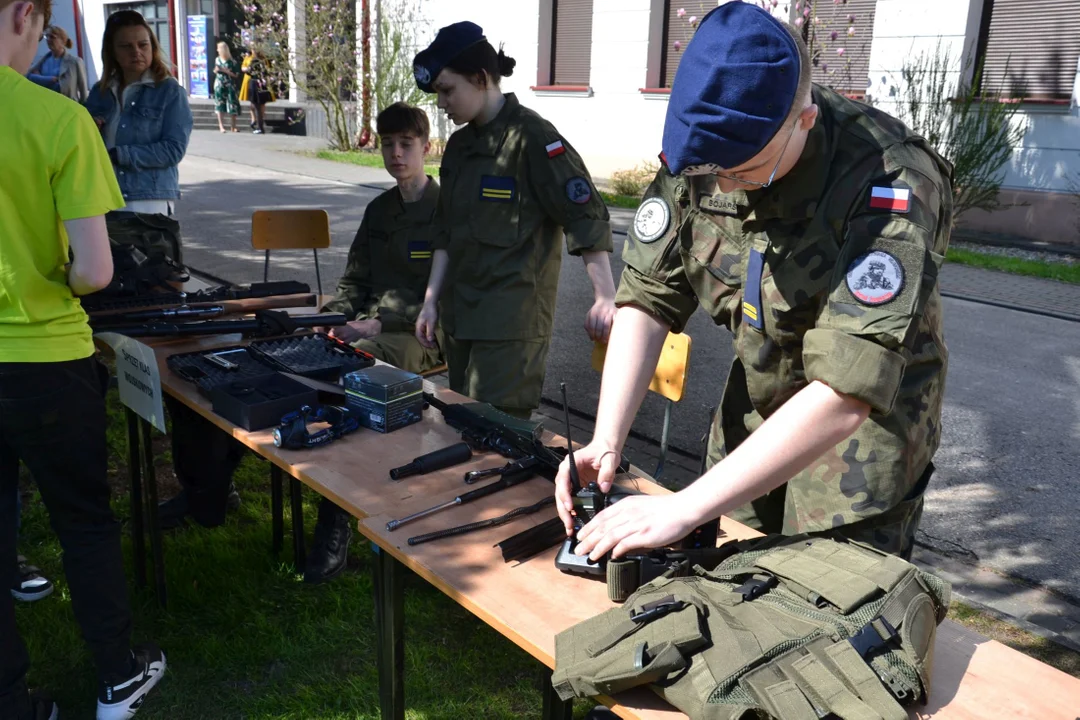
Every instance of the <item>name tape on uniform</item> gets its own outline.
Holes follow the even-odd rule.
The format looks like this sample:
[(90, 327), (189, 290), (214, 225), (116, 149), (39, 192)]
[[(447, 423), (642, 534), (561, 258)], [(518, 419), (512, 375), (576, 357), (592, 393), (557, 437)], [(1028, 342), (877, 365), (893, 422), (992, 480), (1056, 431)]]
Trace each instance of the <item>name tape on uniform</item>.
[(565, 148), (561, 140), (558, 140), (546, 146), (545, 149), (549, 158), (553, 158), (564, 153), (565, 152)]
[(870, 198), (870, 208), (900, 213), (909, 213), (911, 198), (911, 192), (910, 188), (903, 186), (882, 187), (873, 185)]

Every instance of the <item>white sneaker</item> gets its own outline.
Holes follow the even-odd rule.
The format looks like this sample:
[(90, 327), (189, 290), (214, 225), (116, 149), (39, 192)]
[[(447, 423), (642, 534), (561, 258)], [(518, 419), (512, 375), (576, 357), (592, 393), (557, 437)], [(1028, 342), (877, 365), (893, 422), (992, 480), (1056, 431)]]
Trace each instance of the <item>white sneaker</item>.
[(152, 643), (134, 647), (132, 652), (135, 662), (135, 672), (133, 676), (121, 682), (113, 684), (101, 684), (97, 708), (96, 720), (127, 720), (133, 717), (141, 706), (145, 698), (161, 679), (166, 669), (166, 658), (162, 651)]

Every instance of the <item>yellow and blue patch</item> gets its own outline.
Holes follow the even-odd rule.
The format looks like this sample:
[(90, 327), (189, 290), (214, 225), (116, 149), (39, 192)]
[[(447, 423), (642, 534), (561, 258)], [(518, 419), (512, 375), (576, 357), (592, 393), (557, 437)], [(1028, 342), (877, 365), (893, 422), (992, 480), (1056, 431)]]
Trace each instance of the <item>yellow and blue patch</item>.
[(483, 175), (481, 179), (481, 200), (489, 202), (512, 202), (515, 197), (516, 186), (514, 177)]
[(432, 258), (432, 249), (430, 243), (426, 241), (412, 241), (408, 242), (409, 259), (414, 261), (429, 260)]
[(761, 303), (761, 283), (763, 271), (763, 263), (764, 257), (762, 252), (756, 248), (752, 248), (750, 253), (742, 305), (742, 314), (746, 322), (753, 328), (759, 331), (764, 331)]

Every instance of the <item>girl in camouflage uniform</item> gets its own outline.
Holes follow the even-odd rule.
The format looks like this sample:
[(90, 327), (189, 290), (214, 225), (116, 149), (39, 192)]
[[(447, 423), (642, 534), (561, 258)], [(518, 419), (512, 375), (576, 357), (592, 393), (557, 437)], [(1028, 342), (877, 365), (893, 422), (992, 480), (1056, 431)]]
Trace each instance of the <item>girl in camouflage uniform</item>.
[(416, 324), (417, 337), (426, 347), (434, 346), (436, 321), (441, 318), (451, 389), (526, 418), (539, 404), (553, 321), (564, 234), (568, 252), (583, 258), (596, 298), (584, 326), (591, 339), (605, 342), (614, 316), (614, 287), (609, 260), (612, 244), (608, 212), (580, 157), (551, 124), (498, 88), (500, 79), (511, 74), (516, 61), (491, 47), (476, 24), (464, 21), (441, 29), (432, 45), (415, 57), (414, 71), (419, 88), (438, 95), (438, 105), (454, 123), (466, 124), (448, 140), (440, 171), (441, 195), (436, 215), (433, 263), (423, 308)]

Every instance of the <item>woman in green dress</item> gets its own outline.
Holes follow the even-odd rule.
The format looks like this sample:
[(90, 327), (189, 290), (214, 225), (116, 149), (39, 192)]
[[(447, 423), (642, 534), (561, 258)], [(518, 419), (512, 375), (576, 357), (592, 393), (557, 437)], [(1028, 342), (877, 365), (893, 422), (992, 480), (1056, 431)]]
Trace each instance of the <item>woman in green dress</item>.
[(223, 123), (223, 116), (227, 114), (231, 117), (231, 132), (238, 132), (236, 124), (239, 111), (239, 106), (237, 80), (240, 76), (240, 68), (237, 62), (233, 59), (228, 45), (224, 42), (219, 42), (217, 46), (218, 57), (216, 59), (214, 72), (215, 76), (214, 92), (215, 106), (220, 129), (222, 133), (227, 132)]

